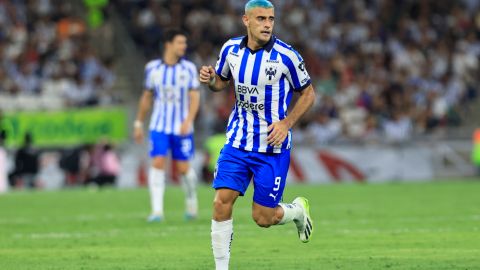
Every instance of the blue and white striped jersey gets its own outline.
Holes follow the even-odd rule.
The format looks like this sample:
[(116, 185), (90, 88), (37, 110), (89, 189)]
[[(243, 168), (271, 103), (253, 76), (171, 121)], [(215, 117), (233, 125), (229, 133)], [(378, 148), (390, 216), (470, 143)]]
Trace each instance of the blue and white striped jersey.
[(287, 115), (287, 109), (291, 99), (293, 91), (301, 91), (311, 84), (310, 78), (302, 58), (292, 47), (273, 36), (265, 46), (255, 51), (250, 50), (247, 46), (247, 36), (231, 39), (223, 45), (215, 69), (217, 74), (224, 80), (229, 80), (233, 78), (235, 84), (236, 102), (229, 119), (227, 130), (227, 144), (240, 149), (248, 151), (268, 153), (279, 153), (291, 147), (291, 131), (282, 146), (274, 147), (268, 145), (266, 139), (268, 135), (267, 128), (270, 124), (284, 119)]
[(144, 89), (154, 92), (154, 101), (150, 124), (150, 130), (169, 134), (180, 135), (180, 129), (181, 125), (188, 115), (189, 109), (189, 91), (198, 89), (199, 84), (196, 66), (191, 62), (182, 58), (178, 63), (173, 66), (165, 64), (162, 60), (152, 60), (146, 64), (145, 71)]

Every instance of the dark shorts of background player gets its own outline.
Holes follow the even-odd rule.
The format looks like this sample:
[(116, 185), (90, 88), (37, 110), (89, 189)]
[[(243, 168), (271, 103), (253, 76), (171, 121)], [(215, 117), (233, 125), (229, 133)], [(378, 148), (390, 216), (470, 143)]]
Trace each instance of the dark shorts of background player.
[(286, 150), (278, 154), (262, 153), (246, 151), (235, 148), (229, 145), (225, 145), (221, 152), (217, 165), (215, 176), (212, 187), (218, 189), (225, 188), (237, 191), (243, 196), (250, 182), (253, 178), (254, 191), (253, 200), (256, 203), (266, 207), (273, 208), (277, 206), (282, 199), (284, 189), (290, 161), (290, 150)]

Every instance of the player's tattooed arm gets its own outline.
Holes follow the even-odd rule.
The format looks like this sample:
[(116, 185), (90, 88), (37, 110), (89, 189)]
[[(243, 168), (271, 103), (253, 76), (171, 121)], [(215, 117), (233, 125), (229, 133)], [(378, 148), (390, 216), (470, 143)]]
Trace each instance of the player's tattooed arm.
[(278, 122), (271, 124), (268, 128), (269, 134), (267, 138), (267, 144), (274, 146), (280, 146), (285, 140), (287, 138), (289, 129), (293, 127), (298, 120), (305, 114), (314, 103), (315, 99), (315, 92), (311, 84), (306, 88), (300, 92), (300, 96), (292, 110), (286, 118)]
[(229, 81), (225, 81), (220, 78), (216, 73), (213, 67), (211, 66), (203, 66), (200, 70), (199, 77), (199, 81), (204, 84), (208, 86), (210, 90), (215, 91), (215, 92), (220, 91), (227, 87), (229, 83)]

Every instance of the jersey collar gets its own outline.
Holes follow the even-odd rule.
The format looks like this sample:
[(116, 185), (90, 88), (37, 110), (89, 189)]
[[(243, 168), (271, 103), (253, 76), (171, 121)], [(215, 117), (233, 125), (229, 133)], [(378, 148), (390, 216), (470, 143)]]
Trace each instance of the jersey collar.
[(162, 64), (169, 67), (173, 67), (179, 64), (180, 64), (180, 62), (185, 58), (183, 57), (179, 58), (177, 62), (175, 64), (171, 65), (167, 64), (164, 60), (163, 57), (159, 59), (161, 61), (161, 65)]
[[(253, 50), (249, 49), (252, 54), (253, 54), (263, 49), (269, 52), (271, 51), (275, 43), (276, 39), (276, 38), (273, 34), (271, 38), (263, 47), (262, 47), (256, 50)], [(248, 39), (248, 35), (244, 36), (240, 44), (240, 49), (247, 48), (249, 48), (245, 45), (247, 45)]]

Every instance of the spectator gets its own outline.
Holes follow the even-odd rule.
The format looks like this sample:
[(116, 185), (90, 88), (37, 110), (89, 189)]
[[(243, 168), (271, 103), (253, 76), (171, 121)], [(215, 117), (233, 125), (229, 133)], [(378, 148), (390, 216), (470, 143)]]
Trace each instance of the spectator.
[(368, 143), (375, 143), (380, 141), (381, 136), (379, 129), (378, 122), (377, 118), (373, 115), (369, 115), (365, 120), (365, 127), (364, 132), (361, 136), (362, 140)]
[(342, 127), (340, 121), (337, 119), (329, 117), (331, 116), (325, 111), (317, 112), (313, 123), (308, 127), (307, 132), (308, 136), (312, 142), (318, 145), (322, 145), (327, 144), (333, 141), (338, 138), (342, 131)]
[(102, 144), (101, 148), (98, 161), (99, 161), (98, 168), (99, 170), (97, 175), (89, 180), (87, 183), (94, 183), (101, 187), (105, 185), (113, 185), (116, 183), (116, 179), (120, 172), (120, 161), (111, 144), (107, 143), (103, 145)]
[(65, 186), (73, 186), (85, 183), (86, 173), (86, 162), (88, 153), (86, 151), (88, 148), (88, 146), (81, 146), (79, 147), (75, 147), (71, 149), (66, 149), (62, 152), (59, 163), (60, 167), (64, 171), (65, 175)]
[(23, 185), (29, 188), (34, 188), (37, 186), (36, 179), (37, 174), (39, 170), (39, 152), (34, 148), (33, 143), (33, 138), (31, 133), (26, 133), (23, 146), (16, 152), (15, 157), (14, 171), (10, 174), (10, 184), (15, 187)]
[[(456, 1), (428, 1), (420, 5), (415, 1), (372, 1), (366, 0), (338, 2), (330, 1), (303, 0), (299, 1), (278, 1), (275, 12), (281, 15), (275, 26), (287, 43), (294, 45), (304, 55), (314, 85), (322, 101), (316, 104), (318, 109), (325, 96), (332, 97), (341, 119), (342, 130), (347, 131), (338, 135), (350, 138), (365, 138), (366, 126), (378, 123), (395, 123), (390, 117), (392, 111), (401, 109), (407, 112), (402, 117), (411, 123), (410, 135), (427, 134), (458, 125), (461, 121), (458, 116), (468, 109), (472, 99), (476, 97), (480, 83), (480, 14), (477, 1), (472, 0)], [(200, 65), (214, 63), (214, 54), (229, 35), (242, 34), (242, 26), (236, 23), (234, 18), (243, 14), (242, 5), (239, 1), (202, 1), (186, 0), (180, 5), (174, 1), (117, 1), (120, 10), (129, 18), (131, 32), (138, 44), (149, 57), (156, 53), (162, 30), (172, 24), (186, 29), (190, 32), (192, 59)], [(209, 117), (207, 131), (224, 120), (215, 113), (231, 102), (232, 94), (212, 98), (207, 94), (201, 113)], [(173, 15), (165, 14), (165, 10), (172, 10)], [(316, 120), (309, 125), (319, 125)]]
[[(70, 1), (52, 0), (40, 1), (0, 1), (0, 93), (3, 98), (10, 98), (13, 105), (8, 106), (7, 110), (25, 110), (39, 108), (56, 110), (64, 107), (64, 103), (69, 106), (89, 106), (98, 104), (98, 98), (102, 95), (102, 104), (118, 103), (121, 98), (104, 98), (103, 94), (113, 86), (115, 78), (108, 63), (104, 64), (90, 46), (89, 33), (83, 20), (75, 16)], [(15, 103), (16, 95), (23, 96), (36, 96), (32, 100), (37, 104), (22, 105), (22, 102)], [(80, 78), (74, 81), (75, 74), (79, 74)]]
[(394, 110), (393, 114), (391, 119), (385, 121), (383, 125), (384, 133), (386, 141), (390, 143), (398, 144), (407, 142), (412, 136), (412, 124), (410, 118), (406, 114), (399, 110)]
[(75, 83), (69, 88), (65, 88), (66, 92), (64, 94), (66, 98), (67, 105), (81, 107), (89, 105), (94, 105), (98, 103), (93, 85), (84, 79), (81, 78), (80, 74), (75, 75)]

